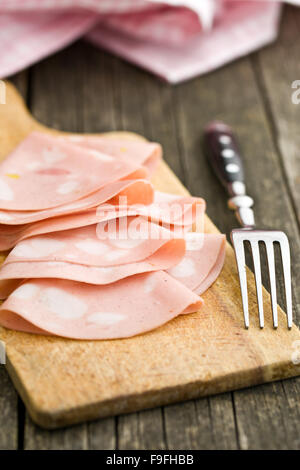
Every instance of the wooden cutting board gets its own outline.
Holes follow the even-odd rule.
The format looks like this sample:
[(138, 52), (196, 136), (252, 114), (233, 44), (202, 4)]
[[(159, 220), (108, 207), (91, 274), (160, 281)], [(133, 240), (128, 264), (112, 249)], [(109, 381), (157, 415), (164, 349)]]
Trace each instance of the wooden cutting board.
[[(40, 336), (0, 329), (0, 338), (6, 343), (7, 359), (7, 369), (33, 420), (43, 427), (54, 428), (101, 417), (128, 412), (249, 386), (292, 376), (300, 375), (300, 365), (293, 364), (292, 358), (300, 338), (300, 333), (297, 327), (287, 330), (285, 314), (279, 308), (279, 329), (273, 331), (269, 295), (264, 291), (266, 325), (263, 331), (259, 329), (254, 280), (249, 272), (249, 295), (251, 318), (250, 330), (244, 330), (240, 292), (233, 250), (228, 243), (225, 266), (219, 278), (204, 295), (205, 305), (198, 313), (178, 317), (157, 330), (129, 339), (102, 341), (82, 341)], [(32, 118), (14, 87), (7, 82), (7, 104), (0, 106), (0, 154), (1, 160), (32, 130), (59, 133), (41, 125)], [(189, 194), (164, 162), (153, 179), (154, 186), (160, 190), (183, 195)], [(142, 138), (132, 133), (121, 132), (105, 134), (108, 138), (116, 135), (125, 139)], [(216, 226), (206, 217), (206, 232), (217, 232)]]

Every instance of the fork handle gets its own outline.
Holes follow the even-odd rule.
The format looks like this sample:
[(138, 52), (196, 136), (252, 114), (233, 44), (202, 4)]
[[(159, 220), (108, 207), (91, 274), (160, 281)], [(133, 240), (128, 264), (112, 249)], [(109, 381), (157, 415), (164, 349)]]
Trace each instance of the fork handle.
[(206, 154), (209, 162), (214, 172), (227, 191), (230, 197), (228, 204), (230, 209), (235, 210), (236, 215), (241, 225), (246, 228), (253, 228), (255, 225), (253, 210), (251, 208), (253, 205), (253, 199), (246, 195), (246, 189), (244, 181), (244, 169), (238, 145), (231, 129), (225, 123), (218, 121), (214, 121), (205, 128), (204, 135), (204, 141)]

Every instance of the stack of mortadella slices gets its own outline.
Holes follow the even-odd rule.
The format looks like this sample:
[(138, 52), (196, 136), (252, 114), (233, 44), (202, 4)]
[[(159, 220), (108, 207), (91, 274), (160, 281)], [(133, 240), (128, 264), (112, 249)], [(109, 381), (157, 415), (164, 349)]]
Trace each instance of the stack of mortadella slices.
[(201, 198), (182, 197), (154, 191), (150, 178), (160, 161), (162, 152), (159, 144), (136, 140), (89, 136), (59, 137), (36, 132), (29, 135), (0, 165), (0, 251), (11, 250), (0, 270), (0, 298), (5, 300), (0, 309), (0, 325), (12, 329), (32, 333), (56, 335), (76, 339), (102, 339), (130, 337), (156, 328), (179, 315), (197, 311), (203, 302), (200, 296), (216, 279), (224, 265), (225, 239), (223, 235), (192, 232), (195, 221), (204, 221), (205, 202)]

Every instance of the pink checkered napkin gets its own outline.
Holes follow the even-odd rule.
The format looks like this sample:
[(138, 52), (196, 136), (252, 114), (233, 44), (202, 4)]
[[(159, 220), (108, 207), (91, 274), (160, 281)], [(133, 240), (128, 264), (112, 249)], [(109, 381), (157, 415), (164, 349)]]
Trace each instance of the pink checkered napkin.
[[(134, 0), (0, 0), (0, 78), (6, 77), (34, 63), (83, 36), (94, 43), (158, 75), (172, 84), (209, 71), (268, 43), (276, 37), (281, 4), (280, 0)], [(290, 0), (290, 2), (299, 5), (300, 0)]]
[[(105, 26), (132, 35), (140, 39), (147, 39), (157, 42), (180, 43), (202, 30), (202, 16), (204, 29), (212, 24), (215, 8), (220, 0), (201, 0), (201, 7), (193, 0), (167, 0), (163, 2), (152, 0), (8, 0), (1, 0), (0, 5), (0, 77), (6, 77), (34, 63), (52, 53), (64, 47), (89, 31), (98, 23), (99, 28)], [(194, 9), (181, 7), (184, 4), (195, 4)]]
[(200, 74), (206, 73), (271, 42), (276, 38), (278, 29), (278, 21), (280, 17), (281, 3), (274, 1), (231, 1), (227, 0), (222, 13), (211, 30), (196, 35), (189, 41), (175, 47), (164, 44), (157, 44), (153, 41), (144, 41), (132, 36), (123, 34), (114, 29), (108, 27), (98, 26), (88, 33), (87, 38), (94, 43), (147, 70), (156, 74), (166, 81), (174, 84), (191, 78)]
[(31, 12), (24, 12), (20, 13), (10, 13), (0, 14), (0, 77), (3, 78), (13, 74), (21, 70), (66, 46), (90, 30), (97, 22), (95, 15), (89, 12), (66, 13), (54, 12), (41, 13)]

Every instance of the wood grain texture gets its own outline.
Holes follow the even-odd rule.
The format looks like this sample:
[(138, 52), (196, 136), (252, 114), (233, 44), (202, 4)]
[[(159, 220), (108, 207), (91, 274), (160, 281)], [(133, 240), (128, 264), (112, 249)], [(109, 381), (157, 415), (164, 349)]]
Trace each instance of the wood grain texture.
[(36, 426), (30, 419), (27, 414), (25, 429), (24, 440), (24, 449), (27, 450), (84, 450), (88, 449), (88, 432), (86, 424), (81, 424), (74, 426), (70, 429), (60, 429), (55, 432), (49, 431)]
[(0, 396), (0, 450), (12, 450), (18, 448), (18, 425), (17, 406), (18, 400), (16, 392), (13, 387), (10, 381), (7, 373), (2, 365), (0, 365), (0, 381), (1, 385)]
[(240, 448), (245, 450), (254, 449), (262, 450), (266, 449), (273, 450), (279, 450), (292, 449), (297, 450), (300, 448), (299, 427), (299, 392), (294, 385), (293, 393), (286, 394), (284, 381), (261, 386), (254, 389), (249, 389), (235, 392), (235, 401), (237, 424), (239, 435)]
[(238, 445), (235, 426), (235, 418), (232, 406), (231, 393), (220, 395), (201, 400), (189, 401), (183, 404), (170, 405), (165, 408), (164, 412), (166, 427), (167, 442), (169, 449), (190, 449), (194, 450), (201, 449), (205, 450), (216, 449), (233, 450), (238, 448)]
[[(291, 362), (292, 342), (300, 338), (299, 330), (294, 326), (290, 333), (286, 328), (285, 315), (280, 310), (279, 319), (280, 328), (276, 332), (272, 330), (268, 295), (264, 293), (266, 308), (266, 329), (260, 331), (256, 320), (249, 332), (243, 329), (239, 291), (234, 256), (231, 248), (228, 244), (225, 267), (220, 277), (204, 296), (206, 303), (199, 313), (175, 319), (163, 327), (144, 335), (124, 340), (94, 342), (90, 341), (73, 341), (60, 338), (36, 336), (1, 329), (1, 337), (7, 344), (8, 361), (7, 368), (25, 403), (32, 418), (41, 425), (47, 427), (56, 427), (102, 416), (107, 416), (178, 401), (273, 380), (298, 374), (300, 369)], [(5, 111), (0, 117), (1, 122), (2, 158), (33, 128), (45, 129), (27, 113), (14, 89), (8, 84), (8, 101)], [(188, 193), (164, 163), (153, 179), (157, 189), (183, 194)], [(251, 308), (255, 309), (255, 290), (252, 279), (249, 291)], [(210, 220), (206, 218), (206, 230), (212, 232), (216, 230)], [(123, 138), (132, 138), (127, 133)]]
[(161, 418), (161, 409), (154, 409), (152, 410), (147, 410), (118, 417), (118, 426), (117, 430), (118, 442), (118, 449), (122, 450), (139, 449), (155, 450), (156, 449), (164, 449), (165, 447), (163, 422)]

